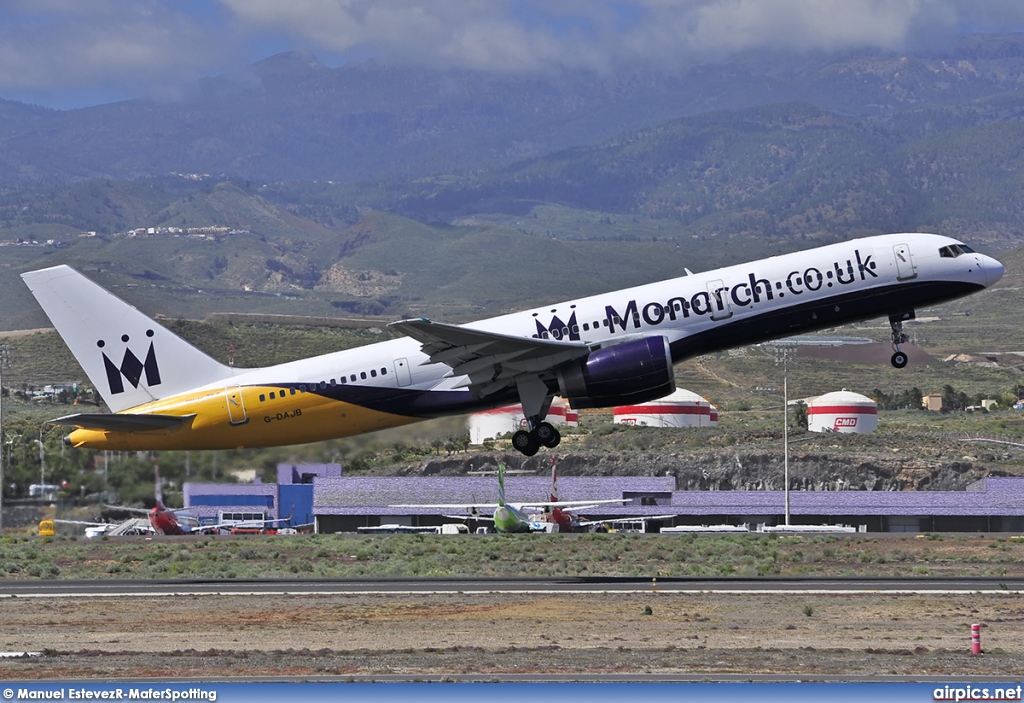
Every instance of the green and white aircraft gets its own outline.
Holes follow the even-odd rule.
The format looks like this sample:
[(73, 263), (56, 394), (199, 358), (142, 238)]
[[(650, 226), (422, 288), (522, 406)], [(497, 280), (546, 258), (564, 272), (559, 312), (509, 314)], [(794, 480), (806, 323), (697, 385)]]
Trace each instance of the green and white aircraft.
[[(494, 504), (406, 504), (388, 506), (394, 508), (413, 508), (469, 511), (466, 514), (444, 516), (457, 519), (492, 520), (496, 532), (507, 533), (552, 532), (572, 532), (574, 524), (573, 518), (565, 509), (584, 510), (607, 504), (623, 504), (631, 499), (616, 499), (581, 501), (562, 501), (557, 499), (557, 469), (553, 460), (552, 465), (552, 487), (550, 500), (521, 503), (510, 503), (506, 500), (504, 480), (505, 466), (498, 464), (498, 502)], [(483, 512), (493, 510), (493, 517), (487, 517)]]

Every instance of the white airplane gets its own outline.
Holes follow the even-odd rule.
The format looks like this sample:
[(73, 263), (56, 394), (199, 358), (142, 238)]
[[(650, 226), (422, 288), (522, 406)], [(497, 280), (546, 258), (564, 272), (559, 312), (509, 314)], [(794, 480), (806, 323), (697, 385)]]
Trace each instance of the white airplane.
[(526, 456), (559, 443), (560, 435), (545, 418), (554, 394), (566, 397), (575, 409), (641, 403), (667, 395), (675, 389), (673, 364), (693, 356), (887, 315), (892, 328), (893, 366), (905, 367), (903, 322), (914, 318), (916, 308), (962, 297), (994, 284), (1003, 275), (1003, 265), (950, 237), (906, 232), (863, 238), (654, 283), (459, 325), (415, 319), (390, 324), (405, 337), (265, 368), (239, 369), (219, 363), (66, 265), (25, 273), (23, 279), (114, 414), (84, 413), (51, 421), (76, 428), (66, 439), (71, 446), (115, 450), (220, 449), (296, 444), (353, 435), (441, 416), (461, 414), (521, 402), (530, 427), (514, 433), (511, 443)]

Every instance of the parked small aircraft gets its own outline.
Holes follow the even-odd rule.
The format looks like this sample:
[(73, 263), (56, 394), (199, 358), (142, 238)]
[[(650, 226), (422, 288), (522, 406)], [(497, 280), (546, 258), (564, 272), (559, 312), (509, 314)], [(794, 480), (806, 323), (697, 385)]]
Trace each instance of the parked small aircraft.
[[(589, 506), (580, 506), (571, 510), (557, 506), (545, 511), (543, 516), (546, 522), (558, 524), (558, 532), (589, 531), (608, 531), (611, 524), (618, 522), (627, 521), (632, 525), (645, 529), (648, 522), (674, 518), (678, 514), (671, 514), (648, 516), (631, 516), (627, 518), (612, 516), (599, 520), (587, 519), (579, 515), (580, 511), (595, 507), (593, 503)], [(559, 502), (559, 491), (557, 481), (557, 470), (556, 461), (552, 459), (552, 482), (550, 494), (550, 500), (555, 503)], [(624, 500), (616, 502), (628, 502)]]
[[(546, 501), (509, 503), (506, 499), (504, 481), (505, 467), (499, 463), (497, 476), (498, 482), (498, 502), (491, 504), (404, 504), (388, 506), (392, 508), (436, 509), (459, 511), (469, 511), (464, 514), (449, 514), (444, 517), (465, 520), (473, 519), (492, 522), (496, 531), (507, 533), (538, 532), (573, 532), (575, 519), (568, 510), (584, 510), (610, 504), (622, 504), (629, 499), (616, 499), (577, 501), (565, 501), (557, 499), (557, 469), (553, 461), (551, 499)], [(486, 512), (492, 510), (494, 515), (487, 517)]]
[(512, 436), (512, 446), (527, 456), (560, 443), (559, 431), (545, 419), (554, 395), (562, 395), (576, 409), (640, 403), (666, 396), (675, 389), (673, 364), (693, 356), (887, 315), (892, 331), (893, 367), (905, 367), (903, 322), (914, 319), (916, 308), (967, 296), (999, 281), (1004, 266), (953, 238), (930, 234), (906, 233), (867, 237), (585, 298), (575, 299), (459, 326), (419, 319), (391, 323), (402, 338), (265, 368), (243, 369), (222, 365), (66, 265), (21, 274), (33, 294), (113, 413), (79, 413), (51, 421), (74, 428), (67, 440), (72, 446), (111, 450), (226, 449), (296, 444), (358, 434), (441, 416), (470, 413), (519, 401), (529, 425)]
[[(231, 521), (207, 525), (202, 525), (197, 517), (188, 514), (191, 508), (175, 509), (168, 508), (164, 505), (158, 459), (154, 457), (155, 505), (150, 509), (137, 508), (126, 506), (106, 506), (109, 508), (145, 516), (147, 520), (136, 518), (120, 522), (95, 522), (60, 519), (44, 521), (50, 523), (78, 525), (85, 527), (85, 536), (156, 534), (174, 536), (217, 533), (222, 530), (228, 530), (235, 534), (278, 532), (289, 529), (294, 533), (294, 528), (276, 528), (279, 523), (290, 523), (292, 517), (261, 520), (259, 525), (246, 524), (240, 527), (236, 521)], [(53, 529), (53, 524), (45, 525), (40, 523), (40, 535)]]

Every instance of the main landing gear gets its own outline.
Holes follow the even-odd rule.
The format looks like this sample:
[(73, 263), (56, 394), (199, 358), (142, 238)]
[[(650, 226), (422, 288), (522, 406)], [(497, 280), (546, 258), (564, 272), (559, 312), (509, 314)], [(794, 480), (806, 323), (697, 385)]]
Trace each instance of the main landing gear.
[(560, 442), (560, 434), (556, 428), (548, 422), (533, 417), (528, 419), (531, 430), (519, 430), (512, 435), (512, 446), (526, 456), (533, 456), (538, 452), (541, 446), (552, 448), (556, 447)]
[(560, 433), (549, 423), (544, 420), (552, 402), (552, 396), (545, 382), (538, 376), (524, 375), (516, 379), (517, 390), (529, 428), (515, 432), (512, 437), (512, 446), (518, 451), (527, 456), (534, 456), (542, 446), (554, 449), (561, 441)]
[(906, 353), (901, 350), (901, 344), (909, 341), (909, 337), (903, 332), (903, 321), (915, 319), (915, 312), (911, 312), (894, 315), (890, 315), (889, 318), (892, 334), (891, 338), (894, 352), (891, 358), (891, 363), (895, 368), (901, 369), (908, 365), (908, 357)]

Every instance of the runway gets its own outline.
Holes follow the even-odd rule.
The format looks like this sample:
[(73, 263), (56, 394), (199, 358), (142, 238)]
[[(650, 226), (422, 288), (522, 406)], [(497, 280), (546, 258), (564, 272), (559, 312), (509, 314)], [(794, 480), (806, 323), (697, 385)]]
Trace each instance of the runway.
[(1024, 579), (988, 577), (939, 578), (917, 577), (897, 578), (706, 578), (555, 577), (547, 579), (527, 578), (518, 579), (498, 578), (457, 579), (445, 578), (346, 579), (218, 580), (121, 580), (7, 581), (0, 583), (0, 598), (23, 597), (66, 597), (85, 598), (176, 595), (248, 595), (441, 594), (450, 593), (501, 594), (636, 593), (797, 594), (884, 593), (901, 594), (962, 595), (974, 593), (999, 594), (1024, 594)]
[[(1019, 614), (1024, 579), (910, 577), (906, 578), (678, 578), (364, 579), (7, 581), (0, 584), (5, 621), (0, 650), (42, 652), (41, 657), (0, 659), (0, 679), (54, 679), (64, 675), (104, 679), (156, 677), (162, 680), (557, 681), (702, 681), (1015, 680), (1024, 675), (1024, 620)], [(970, 623), (984, 623), (985, 658), (970, 656)]]

